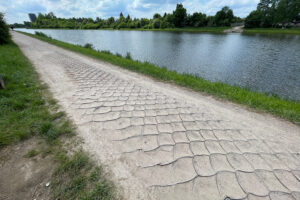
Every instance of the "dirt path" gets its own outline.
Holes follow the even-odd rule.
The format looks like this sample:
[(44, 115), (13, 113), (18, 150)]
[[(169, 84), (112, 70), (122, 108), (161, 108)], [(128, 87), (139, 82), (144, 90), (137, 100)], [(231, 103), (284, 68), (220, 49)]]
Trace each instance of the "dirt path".
[(230, 29), (225, 30), (224, 33), (242, 33), (243, 31), (244, 26), (235, 26), (237, 27), (233, 27)]
[(254, 113), (233, 104), (224, 102), (168, 84), (158, 82), (144, 76), (127, 71), (115, 66), (68, 51), (18, 33), (13, 33), (13, 39), (32, 62), (59, 102), (78, 127), (79, 133), (85, 142), (85, 149), (93, 154), (94, 159), (104, 163), (111, 172), (113, 180), (122, 188), (125, 199), (186, 199), (220, 200), (228, 197), (235, 199), (300, 199), (300, 128), (290, 123), (276, 119), (268, 115)]

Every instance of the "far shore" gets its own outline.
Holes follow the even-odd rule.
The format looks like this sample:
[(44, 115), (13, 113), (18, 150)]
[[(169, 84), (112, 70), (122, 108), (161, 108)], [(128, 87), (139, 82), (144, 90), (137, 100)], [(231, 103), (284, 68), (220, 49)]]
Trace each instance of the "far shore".
[[(184, 32), (205, 33), (232, 33), (232, 31), (228, 31), (234, 29), (234, 27), (201, 27), (197, 28), (191, 27), (186, 27), (184, 28), (176, 28), (156, 29), (145, 29), (141, 28), (135, 29), (126, 28), (118, 29), (109, 28), (89, 29), (77, 29), (57, 28), (25, 28), (28, 29), (54, 29), (73, 30), (109, 30), (130, 31), (155, 31), (176, 32)], [(244, 28), (239, 30), (242, 30), (237, 32), (239, 33), (254, 34), (289, 34), (300, 35), (300, 28), (284, 28), (286, 29), (278, 28)]]

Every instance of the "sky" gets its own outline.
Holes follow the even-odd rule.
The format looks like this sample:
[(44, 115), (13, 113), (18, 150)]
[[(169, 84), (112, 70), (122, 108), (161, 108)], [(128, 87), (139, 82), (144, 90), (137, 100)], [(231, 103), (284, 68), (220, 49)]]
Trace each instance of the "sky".
[(229, 6), (233, 11), (236, 16), (245, 17), (253, 10), (255, 10), (259, 0), (0, 0), (0, 12), (4, 12), (6, 21), (10, 24), (15, 23), (23, 23), (23, 21), (29, 21), (28, 13), (46, 13), (53, 12), (58, 17), (68, 18), (73, 17), (90, 17), (94, 19), (97, 17), (106, 18), (113, 16), (114, 17), (118, 17), (121, 11), (125, 15), (129, 14), (132, 18), (136, 17), (139, 18), (144, 17), (151, 18), (155, 12), (162, 14), (165, 12), (170, 13), (176, 8), (176, 3), (182, 3), (187, 10), (188, 13), (201, 12), (209, 15), (213, 15), (224, 6)]

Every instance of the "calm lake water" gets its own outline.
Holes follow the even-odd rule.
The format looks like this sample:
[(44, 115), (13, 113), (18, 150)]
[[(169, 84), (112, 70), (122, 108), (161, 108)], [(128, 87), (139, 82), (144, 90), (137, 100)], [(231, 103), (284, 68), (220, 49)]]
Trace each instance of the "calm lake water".
[(99, 50), (106, 50), (124, 55), (129, 51), (133, 59), (144, 61), (148, 61), (159, 66), (163, 66), (171, 70), (175, 70), (180, 73), (187, 73), (196, 75), (211, 81), (219, 81), (248, 88), (255, 91), (264, 92), (270, 94), (276, 94), (281, 97), (297, 100), (300, 100), (300, 36), (294, 35), (259, 35), (231, 34), (210, 34), (188, 33), (136, 31), (90, 30), (50, 30), (18, 29), (26, 32), (33, 33), (36, 31), (40, 31), (56, 39), (70, 43), (83, 45), (87, 43), (92, 43), (95, 48)]

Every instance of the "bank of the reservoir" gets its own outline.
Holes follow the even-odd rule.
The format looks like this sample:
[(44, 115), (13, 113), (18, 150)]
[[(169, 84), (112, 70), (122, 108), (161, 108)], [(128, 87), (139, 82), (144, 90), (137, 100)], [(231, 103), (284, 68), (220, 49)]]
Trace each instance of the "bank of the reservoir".
[(244, 29), (244, 33), (255, 34), (289, 34), (300, 35), (300, 28), (288, 28), (284, 29), (276, 28), (255, 28), (251, 29)]
[(29, 36), (42, 40), (66, 49), (99, 59), (124, 68), (152, 77), (158, 80), (170, 82), (197, 91), (206, 93), (222, 99), (228, 100), (239, 104), (247, 106), (258, 111), (265, 111), (274, 115), (290, 121), (296, 124), (300, 124), (300, 102), (298, 101), (287, 100), (274, 96), (270, 96), (263, 93), (256, 92), (243, 88), (235, 86), (231, 86), (227, 84), (219, 82), (211, 82), (201, 78), (186, 74), (180, 74), (174, 71), (168, 70), (147, 62), (141, 62), (119, 56), (106, 52), (101, 52), (87, 48), (52, 39), (47, 37), (39, 36), (27, 33), (23, 33)]

